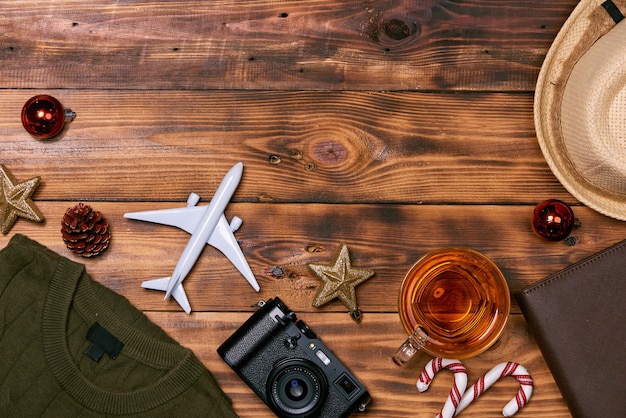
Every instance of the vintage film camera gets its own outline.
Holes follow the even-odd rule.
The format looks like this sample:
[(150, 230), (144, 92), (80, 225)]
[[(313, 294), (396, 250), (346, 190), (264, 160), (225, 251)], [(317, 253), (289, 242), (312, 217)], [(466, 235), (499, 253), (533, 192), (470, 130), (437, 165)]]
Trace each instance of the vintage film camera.
[(278, 417), (345, 417), (357, 410), (363, 411), (370, 400), (369, 394), (362, 384), (330, 351), (304, 322), (297, 320), (296, 315), (277, 297), (260, 304), (261, 308), (256, 312), (233, 334), (218, 349), (218, 353), (224, 360), (255, 392), (273, 411)]

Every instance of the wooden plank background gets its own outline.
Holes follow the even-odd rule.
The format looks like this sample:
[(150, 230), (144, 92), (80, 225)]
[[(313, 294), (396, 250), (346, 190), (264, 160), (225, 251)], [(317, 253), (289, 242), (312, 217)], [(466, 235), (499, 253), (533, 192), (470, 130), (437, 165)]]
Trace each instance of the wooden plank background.
[[(539, 68), (552, 41), (577, 2), (573, 0), (537, 1), (368, 0), (354, 1), (47, 1), (0, 1), (0, 159), (20, 181), (40, 174), (42, 181), (33, 198), (47, 219), (43, 225), (19, 220), (9, 234), (0, 238), (2, 248), (14, 233), (22, 233), (85, 265), (92, 277), (126, 297), (185, 346), (191, 347), (216, 377), (242, 416), (270, 416), (269, 411), (217, 356), (215, 349), (251, 314), (253, 302), (279, 295), (367, 385), (374, 399), (367, 412), (369, 417), (433, 416), (442, 407), (452, 377), (440, 375), (426, 394), (417, 394), (414, 383), (428, 355), (401, 370), (389, 358), (405, 336), (397, 315), (396, 295), (406, 270), (426, 252), (451, 245), (474, 248), (488, 256), (501, 268), (513, 292), (626, 237), (625, 223), (602, 216), (577, 202), (552, 175), (536, 142), (533, 119), (533, 95)], [(125, 212), (181, 206), (192, 190), (208, 201), (227, 170), (238, 161), (244, 162), (244, 177), (226, 213), (245, 220), (236, 236), (263, 290), (257, 295), (221, 255), (207, 247), (186, 283), (194, 313), (188, 317), (173, 303), (139, 287), (142, 280), (170, 274), (188, 236), (174, 229), (123, 219)], [(568, 417), (569, 413), (515, 303), (506, 332), (495, 349), (467, 361), (471, 382), (498, 362), (512, 360), (525, 364), (535, 378), (535, 394), (519, 417)], [(307, 263), (330, 263), (340, 243), (349, 244), (353, 266), (373, 269), (377, 274), (356, 289), (364, 320), (359, 326), (350, 320), (342, 303), (334, 301), (318, 309), (310, 306), (319, 283), (307, 269)], [(85, 201), (109, 219), (113, 235), (111, 248), (95, 259), (75, 259), (64, 247), (59, 230), (64, 210)], [(52, 94), (78, 115), (54, 141), (38, 141), (28, 136), (19, 122), (20, 109), (30, 96), (42, 93)], [(581, 225), (575, 232), (576, 246), (541, 241), (530, 231), (530, 215), (535, 204), (547, 198), (561, 198), (572, 205)], [(516, 391), (516, 382), (510, 378), (464, 412), (462, 416), (495, 416)]]

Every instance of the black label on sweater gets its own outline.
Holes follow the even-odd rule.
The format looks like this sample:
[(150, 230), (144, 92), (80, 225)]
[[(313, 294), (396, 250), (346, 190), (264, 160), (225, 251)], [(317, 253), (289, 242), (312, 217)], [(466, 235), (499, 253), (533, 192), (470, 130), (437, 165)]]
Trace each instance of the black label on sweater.
[(90, 328), (87, 334), (87, 338), (92, 344), (84, 353), (93, 360), (98, 362), (105, 352), (112, 360), (115, 360), (125, 345), (107, 330), (98, 323), (96, 321)]

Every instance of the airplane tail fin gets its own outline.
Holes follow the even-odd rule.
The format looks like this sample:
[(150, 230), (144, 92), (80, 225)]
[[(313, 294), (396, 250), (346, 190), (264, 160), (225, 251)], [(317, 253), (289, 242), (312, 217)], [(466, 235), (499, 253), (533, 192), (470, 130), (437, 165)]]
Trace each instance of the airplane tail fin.
[[(173, 290), (172, 295), (185, 312), (189, 314), (191, 312), (191, 308), (187, 297), (183, 287), (182, 282)], [(170, 277), (166, 277), (164, 278), (156, 279), (148, 281), (144, 281), (141, 285), (142, 288), (164, 291), (165, 292), (167, 291), (169, 280), (170, 282)]]

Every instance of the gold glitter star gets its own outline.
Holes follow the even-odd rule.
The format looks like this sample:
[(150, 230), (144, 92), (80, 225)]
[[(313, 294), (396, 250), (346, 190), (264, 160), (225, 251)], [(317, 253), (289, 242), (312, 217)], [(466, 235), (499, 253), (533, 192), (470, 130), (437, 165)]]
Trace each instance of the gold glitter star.
[(361, 321), (362, 316), (360, 308), (357, 305), (355, 287), (374, 275), (373, 271), (364, 269), (354, 268), (351, 265), (348, 247), (344, 244), (342, 244), (332, 265), (308, 264), (309, 269), (323, 282), (316, 295), (312, 304), (314, 307), (318, 307), (338, 297), (349, 309), (352, 317), (357, 323)]
[(3, 234), (7, 234), (15, 223), (18, 217), (20, 217), (37, 222), (41, 222), (45, 219), (33, 202), (31, 196), (40, 183), (40, 177), (36, 177), (19, 183), (4, 165), (0, 164), (0, 214), (1, 230)]

